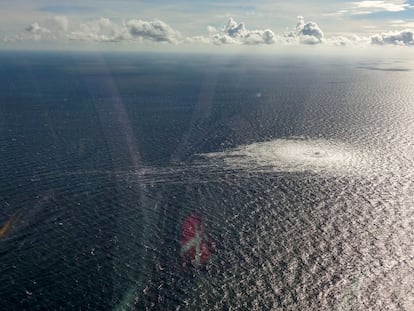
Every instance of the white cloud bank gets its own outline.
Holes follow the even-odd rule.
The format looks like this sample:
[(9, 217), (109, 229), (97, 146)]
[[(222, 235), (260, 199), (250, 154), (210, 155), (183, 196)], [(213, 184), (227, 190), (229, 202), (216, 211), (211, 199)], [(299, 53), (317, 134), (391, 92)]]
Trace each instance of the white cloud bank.
[[(298, 15), (298, 21), (293, 32), (277, 35), (269, 29), (248, 30), (244, 23), (238, 23), (232, 17), (223, 28), (219, 29), (208, 25), (208, 35), (184, 37), (176, 30), (166, 23), (160, 20), (148, 21), (137, 19), (131, 19), (118, 24), (106, 18), (101, 18), (73, 26), (65, 16), (56, 16), (46, 20), (42, 23), (34, 22), (25, 28), (24, 32), (3, 39), (4, 42), (12, 42), (28, 40), (71, 40), (93, 42), (150, 42), (161, 42), (173, 44), (186, 43), (198, 45), (271, 45), (275, 44), (284, 45), (316, 45), (361, 47), (371, 45), (385, 45), (414, 46), (414, 32), (409, 29), (398, 31), (387, 32), (366, 37), (360, 37), (356, 35), (327, 37), (317, 23), (312, 21), (306, 21), (304, 17)], [(393, 25), (404, 25), (405, 21), (397, 21)]]
[(414, 32), (411, 30), (407, 30), (392, 32), (391, 32), (380, 34), (375, 35), (371, 37), (371, 43), (375, 45), (389, 45), (410, 46), (414, 46)]
[[(295, 31), (279, 36), (269, 29), (253, 30), (248, 30), (244, 23), (238, 23), (232, 18), (230, 18), (226, 25), (220, 30), (218, 30), (212, 26), (208, 26), (208, 30), (210, 34), (209, 40), (202, 40), (198, 37), (199, 41), (211, 43), (216, 45), (231, 44), (240, 44), (251, 45), (266, 44), (268, 45), (277, 43), (284, 44), (302, 44), (313, 45), (326, 42), (324, 34), (316, 22), (309, 21), (305, 21), (304, 17), (298, 15), (298, 20)], [(188, 40), (190, 42), (194, 42), (193, 37)]]
[(74, 40), (81, 40), (101, 42), (109, 42), (130, 41), (139, 40), (137, 41), (147, 40), (157, 42), (177, 43), (181, 37), (180, 33), (164, 22), (159, 20), (151, 21), (147, 21), (136, 19), (132, 19), (119, 25), (106, 18), (102, 18), (86, 23), (80, 25), (80, 30), (69, 33), (67, 38)]
[(360, 47), (367, 46), (370, 42), (370, 38), (368, 37), (361, 37), (355, 34), (353, 34), (349, 36), (335, 36), (327, 38), (326, 39), (325, 44), (330, 46), (343, 47)]
[(63, 40), (67, 39), (72, 40), (96, 42), (145, 41), (143, 40), (158, 42), (177, 43), (181, 41), (181, 34), (166, 23), (160, 20), (148, 21), (133, 19), (127, 21), (120, 24), (115, 23), (107, 18), (102, 18), (83, 23), (74, 29), (69, 29), (69, 21), (67, 17), (63, 16), (56, 16), (50, 19), (45, 20), (42, 24), (35, 22), (26, 27), (24, 32), (19, 33), (11, 37), (4, 38), (4, 41), (9, 42), (28, 40), (55, 40), (59, 39)]

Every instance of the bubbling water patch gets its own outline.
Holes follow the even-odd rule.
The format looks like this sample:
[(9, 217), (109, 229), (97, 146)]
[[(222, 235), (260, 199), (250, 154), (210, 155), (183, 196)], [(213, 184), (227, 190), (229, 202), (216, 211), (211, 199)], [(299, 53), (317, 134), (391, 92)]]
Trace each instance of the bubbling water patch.
[(203, 154), (200, 155), (213, 161), (224, 162), (225, 166), (235, 169), (241, 169), (259, 171), (276, 171), (301, 172), (306, 171), (334, 173), (354, 173), (361, 174), (369, 170), (370, 162), (368, 153), (348, 144), (332, 140), (318, 139), (308, 139), (296, 138), (294, 139), (280, 139), (264, 142), (259, 142), (241, 146), (227, 151)]

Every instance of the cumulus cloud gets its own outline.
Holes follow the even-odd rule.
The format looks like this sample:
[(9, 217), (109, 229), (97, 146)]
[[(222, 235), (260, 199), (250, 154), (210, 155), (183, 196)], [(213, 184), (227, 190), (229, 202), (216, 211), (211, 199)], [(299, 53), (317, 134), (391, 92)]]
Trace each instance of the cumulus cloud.
[(101, 42), (116, 42), (127, 38), (125, 37), (126, 31), (124, 26), (117, 25), (107, 18), (101, 18), (89, 22), (80, 24), (80, 26), (78, 30), (70, 32), (67, 36), (69, 39), (74, 40), (94, 41)]
[(212, 36), (211, 41), (213, 43), (216, 45), (231, 44), (241, 44), (243, 43), (241, 40), (233, 38), (227, 35), (220, 32), (221, 33), (217, 33)]
[(371, 43), (375, 45), (389, 45), (410, 46), (414, 46), (414, 32), (411, 30), (405, 30), (378, 34), (371, 37)]
[(51, 33), (50, 32), (50, 30), (46, 28), (39, 25), (39, 23), (35, 22), (25, 28), (26, 32), (36, 37), (39, 37), (43, 35)]
[(145, 21), (136, 19), (132, 19), (121, 24), (117, 24), (106, 18), (101, 18), (96, 20), (81, 24), (79, 30), (71, 32), (68, 37), (73, 40), (80, 40), (102, 42), (112, 42), (142, 40), (146, 40), (160, 42), (177, 43), (181, 37), (180, 33), (164, 22), (159, 20), (151, 21)]
[(286, 36), (288, 43), (296, 40), (303, 44), (307, 44), (311, 45), (318, 44), (324, 42), (324, 33), (315, 22), (310, 21), (306, 22), (303, 16), (298, 16), (298, 20), (295, 31), (290, 33)]
[(81, 24), (79, 29), (68, 34), (68, 38), (72, 40), (78, 40), (102, 42), (138, 41), (146, 40), (160, 42), (177, 43), (181, 37), (180, 33), (164, 22), (159, 20), (151, 21), (145, 21), (136, 19), (132, 19), (121, 24), (117, 24), (106, 18), (101, 18), (85, 23)]
[(217, 45), (228, 44), (245, 44), (249, 45), (268, 44), (272, 44), (276, 42), (276, 36), (273, 31), (269, 29), (251, 30), (247, 29), (244, 23), (238, 23), (232, 18), (231, 17), (222, 30), (217, 30), (213, 27), (210, 26), (208, 30), (209, 30), (211, 37), (211, 42)]
[(162, 42), (177, 43), (181, 36), (179, 32), (174, 29), (164, 22), (159, 20), (151, 21), (147, 21), (132, 19), (127, 22), (125, 26), (128, 30), (129, 34), (134, 38), (145, 39), (158, 42)]
[(245, 23), (238, 23), (232, 18), (230, 18), (225, 26), (223, 30), (225, 34), (229, 36), (234, 38), (238, 37), (242, 37), (246, 35), (247, 35), (248, 32), (244, 24)]
[[(65, 16), (56, 16), (43, 20), (42, 23), (34, 22), (24, 28), (24, 31), (11, 36), (4, 37), (3, 42), (14, 42), (28, 40), (63, 40), (67, 39), (72, 40), (96, 42), (145, 41), (143, 40), (158, 42), (177, 43), (182, 41), (181, 34), (166, 23), (160, 20), (150, 21), (135, 19), (120, 23), (115, 23), (107, 18), (101, 18), (82, 23), (69, 29), (69, 19)], [(192, 38), (193, 42), (206, 43), (204, 38), (199, 36)]]
[(47, 28), (41, 25), (37, 22), (33, 22), (28, 26), (24, 28), (24, 32), (21, 32), (12, 36), (6, 37), (4, 41), (7, 42), (12, 42), (28, 40), (36, 40), (34, 41), (40, 40), (46, 37), (50, 37), (52, 32)]

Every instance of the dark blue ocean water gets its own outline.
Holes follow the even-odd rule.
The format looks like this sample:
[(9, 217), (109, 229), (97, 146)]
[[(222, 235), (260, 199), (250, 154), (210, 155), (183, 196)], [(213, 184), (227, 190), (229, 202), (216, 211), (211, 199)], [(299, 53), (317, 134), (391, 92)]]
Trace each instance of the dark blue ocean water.
[[(414, 106), (413, 63), (405, 59), (381, 59), (297, 56), (271, 57), (199, 55), (2, 52), (0, 56), (0, 224), (3, 231), (0, 240), (0, 310), (386, 310), (412, 310), (414, 306), (414, 212), (413, 208)], [(217, 244), (215, 253), (205, 267), (190, 270), (182, 268), (179, 245), (182, 220), (195, 210), (203, 215), (207, 231)]]

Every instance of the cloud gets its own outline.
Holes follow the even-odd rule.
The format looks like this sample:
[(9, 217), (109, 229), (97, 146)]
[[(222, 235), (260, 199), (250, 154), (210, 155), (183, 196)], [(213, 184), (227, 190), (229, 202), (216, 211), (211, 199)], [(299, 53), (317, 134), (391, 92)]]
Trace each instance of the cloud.
[(12, 36), (5, 37), (3, 41), (8, 42), (12, 42), (28, 40), (35, 40), (35, 41), (43, 39), (55, 39), (64, 37), (68, 30), (69, 24), (69, 20), (64, 16), (55, 16), (55, 17), (44, 20), (42, 24), (38, 22), (33, 22), (28, 26), (24, 28), (24, 32), (21, 32)]
[(162, 42), (177, 43), (181, 37), (181, 34), (177, 31), (164, 22), (159, 20), (151, 21), (146, 21), (133, 19), (126, 22), (126, 27), (130, 35), (134, 38), (144, 39), (158, 42)]
[(214, 27), (209, 25), (208, 27), (207, 25), (207, 29), (209, 33), (213, 33), (217, 32), (217, 29)]
[(370, 42), (370, 38), (365, 37), (361, 37), (355, 34), (348, 36), (335, 36), (327, 38), (326, 37), (326, 42), (328, 45), (342, 47), (355, 47), (359, 46), (360, 47), (367, 46)]
[(35, 22), (33, 23), (24, 29), (29, 33), (35, 35), (40, 35), (50, 33), (50, 32), (51, 31), (46, 28), (40, 26), (39, 23)]
[(404, 11), (410, 7), (410, 5), (404, 1), (375, 1), (370, 0), (366, 1), (354, 2), (352, 7), (351, 10), (354, 10), (354, 13), (358, 14), (358, 11), (376, 12), (380, 11), (397, 12)]
[(303, 16), (298, 16), (298, 20), (295, 31), (288, 34), (285, 37), (289, 43), (296, 41), (303, 44), (313, 45), (323, 43), (325, 40), (323, 31), (319, 27), (315, 22), (310, 21), (306, 22)]
[(272, 30), (268, 29), (264, 29), (266, 30), (257, 30), (251, 31), (245, 36), (244, 41), (245, 44), (272, 44), (276, 42), (276, 37)]
[[(27, 35), (23, 33), (19, 33), (11, 36), (7, 36), (3, 37), (2, 41), (5, 43), (14, 43), (18, 41), (28, 40), (29, 38)], [(34, 40), (33, 36), (31, 39)]]
[(404, 28), (414, 28), (414, 21), (397, 20), (393, 20), (388, 23), (389, 25), (390, 26), (395, 28), (397, 27), (401, 29)]
[(212, 42), (216, 45), (233, 44), (243, 44), (243, 42), (241, 40), (235, 39), (227, 35), (221, 33), (217, 33), (212, 36), (211, 41)]
[(102, 42), (116, 42), (121, 41), (128, 38), (124, 35), (127, 33), (124, 26), (117, 25), (107, 18), (101, 18), (89, 22), (80, 24), (79, 29), (71, 32), (67, 34), (67, 38), (71, 40), (91, 41)]
[(410, 30), (405, 30), (378, 34), (371, 37), (371, 44), (378, 45), (389, 45), (410, 46), (414, 46), (414, 32)]
[(365, 1), (350, 2), (346, 8), (329, 15), (347, 15), (345, 14), (354, 15), (366, 15), (375, 13), (380, 12), (401, 12), (414, 7), (408, 3), (410, 1), (402, 0), (363, 0)]
[(65, 16), (55, 16), (51, 19), (50, 24), (59, 31), (63, 31), (64, 32), (68, 31), (69, 27), (69, 21), (67, 17)]
[(38, 22), (34, 22), (25, 28), (25, 33), (21, 33), (15, 36), (12, 40), (16, 41), (25, 40), (39, 40), (46, 36), (50, 34), (51, 32), (50, 30), (46, 28), (41, 26)]
[(275, 43), (277, 41), (277, 37), (272, 30), (268, 29), (251, 30), (247, 29), (244, 23), (240, 23), (236, 22), (233, 18), (230, 18), (226, 24), (222, 29), (218, 29), (212, 26), (207, 26), (208, 36), (201, 36), (187, 37), (185, 41), (187, 43), (199, 43), (203, 44), (226, 45), (230, 44), (237, 45), (258, 45), (267, 44), (267, 45)]
[[(120, 23), (115, 23), (107, 18), (101, 18), (79, 24), (78, 26), (69, 28), (69, 19), (65, 16), (53, 16), (55, 17), (44, 20), (42, 24), (38, 22), (34, 22), (25, 28), (25, 31), (3, 39), (4, 42), (12, 42), (28, 40), (39, 40), (43, 39), (48, 40), (63, 40), (67, 39), (71, 40), (97, 42), (143, 41), (144, 40), (158, 42), (177, 43), (181, 41), (181, 34), (163, 21), (158, 20), (152, 21), (147, 21), (135, 19)], [(203, 41), (194, 36), (193, 41)]]
[[(179, 32), (163, 21), (158, 20), (148, 21), (137, 19), (133, 19), (120, 23), (116, 23), (107, 18), (102, 18), (75, 25), (69, 23), (69, 19), (65, 16), (55, 16), (40, 22), (34, 22), (24, 28), (23, 32), (3, 38), (3, 42), (14, 42), (26, 40), (74, 40), (94, 42), (142, 42), (146, 41), (170, 43), (174, 44), (185, 43), (200, 45), (252, 45), (291, 44), (317, 45), (322, 44), (330, 46), (361, 47), (371, 45), (385, 45), (414, 46), (414, 34), (410, 27), (402, 31), (394, 31), (363, 37), (354, 34), (326, 37), (316, 22), (306, 21), (304, 17), (298, 15), (298, 21), (294, 30), (289, 33), (279, 36), (269, 29), (248, 30), (244, 23), (238, 23), (232, 18), (220, 29), (211, 26), (207, 26), (208, 35), (198, 35), (190, 37), (183, 37)], [(389, 21), (391, 27), (403, 26), (413, 23), (402, 20)]]
[(226, 25), (221, 30), (217, 30), (213, 27), (209, 26), (209, 30), (211, 37), (211, 42), (217, 45), (228, 44), (244, 44), (249, 45), (268, 44), (272, 44), (276, 42), (277, 38), (273, 31), (269, 29), (251, 30), (247, 29), (244, 23), (238, 23), (232, 18), (230, 18)]
[(230, 18), (225, 26), (223, 30), (225, 34), (233, 38), (240, 37), (240, 38), (246, 35), (247, 35), (248, 32), (244, 24), (245, 23), (238, 23), (232, 18)]
[(211, 42), (210, 38), (203, 36), (195, 36), (191, 37), (186, 37), (184, 42), (186, 43), (195, 44), (202, 44), (206, 45), (207, 44), (211, 44)]
[(159, 20), (151, 21), (132, 19), (121, 24), (117, 24), (106, 18), (101, 18), (80, 25), (80, 29), (76, 31), (72, 31), (68, 36), (69, 39), (74, 40), (78, 40), (102, 42), (138, 41), (146, 40), (158, 42), (178, 43), (181, 37), (180, 33), (164, 22)]

